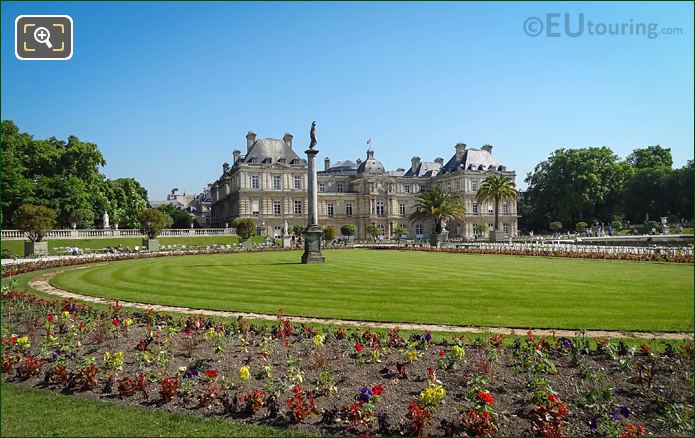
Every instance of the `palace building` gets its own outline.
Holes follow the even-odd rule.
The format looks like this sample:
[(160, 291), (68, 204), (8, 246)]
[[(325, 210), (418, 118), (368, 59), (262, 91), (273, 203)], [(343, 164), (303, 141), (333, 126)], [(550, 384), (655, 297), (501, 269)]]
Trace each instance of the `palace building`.
[[(504, 175), (515, 181), (516, 174), (500, 163), (492, 154), (493, 147), (487, 144), (477, 149), (458, 142), (453, 156), (445, 163), (441, 157), (430, 162), (422, 161), (420, 157), (412, 157), (409, 169), (386, 170), (370, 147), (367, 151), (364, 161), (337, 161), (334, 165), (329, 158), (324, 158), (324, 170), (318, 172), (318, 212), (320, 226), (333, 225), (340, 237), (340, 226), (350, 223), (357, 227), (357, 239), (367, 239), (367, 227), (371, 224), (377, 225), (386, 239), (392, 237), (397, 226), (404, 225), (408, 230), (408, 238), (428, 238), (432, 230), (432, 223), (411, 223), (408, 218), (413, 211), (417, 194), (435, 186), (461, 195), (467, 213), (463, 223), (448, 223), (447, 228), (451, 239), (472, 239), (478, 237), (475, 224), (486, 224), (491, 228), (494, 223), (494, 204), (477, 205), (475, 195), (481, 183), (489, 175)], [(215, 227), (230, 226), (235, 218), (250, 218), (256, 221), (258, 234), (278, 237), (282, 235), (285, 221), (291, 226), (307, 224), (307, 162), (294, 151), (291, 134), (286, 133), (281, 140), (270, 138), (258, 139), (254, 131), (246, 135), (246, 154), (233, 150), (233, 164), (223, 163), (221, 176), (210, 187), (211, 209), (211, 224)], [(500, 229), (510, 236), (518, 235), (516, 201), (500, 204)]]

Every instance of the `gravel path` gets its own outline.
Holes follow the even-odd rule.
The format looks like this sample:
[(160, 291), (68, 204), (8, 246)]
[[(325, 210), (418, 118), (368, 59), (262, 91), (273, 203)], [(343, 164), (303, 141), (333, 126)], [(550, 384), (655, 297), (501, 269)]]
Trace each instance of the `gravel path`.
[[(516, 334), (524, 334), (528, 328), (462, 326), (433, 324), (407, 323), (396, 323), (305, 317), (292, 316), (291, 320), (298, 323), (311, 323), (326, 324), (350, 327), (363, 327), (385, 329), (399, 327), (404, 330), (439, 332), (505, 334), (510, 334), (516, 330)], [(255, 313), (212, 310), (150, 304), (118, 300), (125, 307), (147, 310), (152, 309), (156, 311), (196, 314), (229, 318), (236, 318), (241, 317), (249, 319), (274, 321), (278, 318), (274, 315)], [(79, 294), (54, 287), (49, 283), (52, 277), (67, 270), (88, 268), (96, 265), (91, 265), (54, 271), (42, 274), (29, 281), (29, 287), (47, 294), (93, 303), (112, 304), (113, 300)], [(683, 332), (640, 332), (593, 330), (586, 330), (585, 335), (590, 338), (597, 337), (649, 339), (678, 340), (693, 339), (693, 333)], [(571, 337), (576, 335), (577, 330), (553, 329), (532, 329), (535, 335), (543, 337), (548, 336)]]

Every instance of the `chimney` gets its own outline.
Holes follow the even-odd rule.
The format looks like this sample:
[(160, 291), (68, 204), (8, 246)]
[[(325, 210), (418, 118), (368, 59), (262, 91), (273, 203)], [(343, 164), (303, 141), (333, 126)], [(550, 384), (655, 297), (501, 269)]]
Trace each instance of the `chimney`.
[(247, 142), (247, 154), (256, 140), (256, 135), (253, 131), (249, 131), (246, 136)]
[(331, 162), (329, 157), (325, 157), (324, 160), (324, 170), (327, 171), (328, 171), (331, 166)]
[(283, 137), (283, 140), (286, 145), (289, 146), (290, 149), (292, 149), (293, 144), (292, 146), (293, 135), (289, 133), (285, 133)]
[(413, 174), (417, 174), (418, 169), (420, 165), (420, 161), (421, 161), (420, 157), (416, 156), (415, 156), (411, 158), (411, 170)]
[(223, 174), (226, 174), (229, 169), (229, 163), (225, 162), (224, 164), (223, 162)]
[(456, 161), (461, 161), (463, 157), (463, 155), (467, 147), (466, 143), (460, 142), (458, 143), (457, 143), (455, 147), (456, 153)]
[(492, 152), (493, 146), (489, 144), (486, 144), (482, 146), (481, 149), (482, 150), (486, 151), (491, 154)]
[(440, 164), (438, 165), (442, 166), (444, 162), (444, 159), (442, 157), (438, 157), (434, 159), (434, 162)]
[(234, 149), (233, 154), (233, 163), (236, 163), (238, 160), (239, 162), (241, 151), (237, 149)]

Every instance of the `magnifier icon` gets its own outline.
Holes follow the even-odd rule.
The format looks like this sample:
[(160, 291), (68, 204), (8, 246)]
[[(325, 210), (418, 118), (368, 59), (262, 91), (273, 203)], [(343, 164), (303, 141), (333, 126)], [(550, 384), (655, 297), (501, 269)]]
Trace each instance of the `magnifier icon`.
[(42, 44), (46, 44), (49, 49), (53, 47), (50, 41), (50, 32), (44, 27), (38, 27), (34, 32), (34, 38), (38, 43)]

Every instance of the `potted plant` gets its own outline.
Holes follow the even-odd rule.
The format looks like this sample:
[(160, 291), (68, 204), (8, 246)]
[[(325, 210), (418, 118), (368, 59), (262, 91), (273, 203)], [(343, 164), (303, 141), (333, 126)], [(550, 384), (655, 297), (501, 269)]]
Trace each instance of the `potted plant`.
[(143, 239), (143, 247), (149, 251), (157, 251), (160, 247), (159, 239), (157, 237), (161, 231), (171, 224), (172, 221), (170, 217), (158, 209), (145, 209), (139, 214), (140, 232), (146, 236), (146, 239)]
[(480, 223), (482, 224), (477, 224), (476, 223), (475, 228), (479, 237), (484, 238), (490, 227), (486, 224)]
[(48, 242), (42, 239), (53, 229), (55, 224), (57, 215), (55, 210), (46, 207), (33, 205), (21, 205), (14, 213), (13, 218), (13, 222), (17, 228), (25, 233), (29, 241), (25, 241), (24, 248), (25, 256), (36, 255), (48, 255)]
[(233, 223), (233, 227), (234, 227), (242, 245), (246, 247), (251, 245), (250, 244), (249, 238), (255, 234), (256, 228), (256, 224), (254, 220), (247, 218), (237, 218)]
[(481, 204), (485, 202), (494, 202), (494, 230), (490, 233), (490, 237), (493, 242), (504, 240), (505, 235), (504, 231), (499, 231), (499, 207), (500, 201), (515, 201), (518, 197), (518, 192), (515, 188), (515, 184), (510, 178), (501, 176), (488, 176), (480, 186), (476, 196), (477, 201)]
[(349, 241), (356, 234), (357, 230), (356, 226), (352, 224), (344, 224), (340, 229), (341, 234), (347, 238)]
[(410, 216), (410, 222), (421, 221), (426, 221), (430, 220), (434, 222), (434, 231), (430, 236), (430, 244), (435, 247), (439, 247), (448, 240), (448, 232), (444, 226), (448, 221), (463, 221), (465, 210), (459, 195), (449, 192), (444, 192), (440, 187), (436, 186), (431, 189), (417, 195), (417, 202), (415, 206), (415, 211)]
[(400, 225), (395, 228), (394, 232), (396, 239), (399, 243), (403, 237), (404, 236), (406, 236), (408, 232), (408, 228), (404, 225)]

